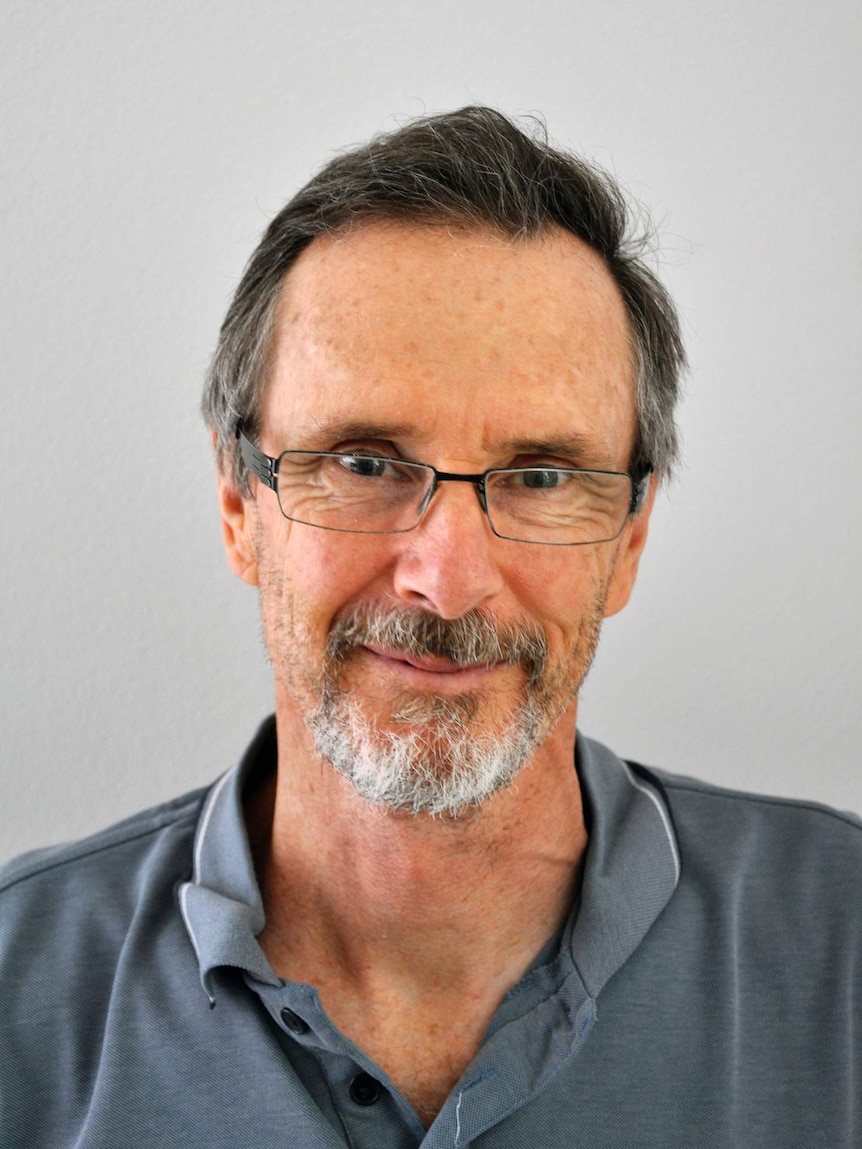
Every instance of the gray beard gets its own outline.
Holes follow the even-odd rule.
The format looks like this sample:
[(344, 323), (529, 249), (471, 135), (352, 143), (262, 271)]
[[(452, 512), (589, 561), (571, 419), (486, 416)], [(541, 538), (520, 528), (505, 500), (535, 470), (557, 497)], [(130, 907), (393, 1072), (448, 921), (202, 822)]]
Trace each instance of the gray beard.
[(393, 718), (411, 723), (403, 730), (377, 730), (368, 720), (353, 697), (338, 689), (328, 692), (311, 717), (310, 726), (318, 752), (351, 784), (359, 795), (374, 804), (405, 811), (457, 817), (486, 801), (493, 793), (510, 786), (543, 736), (535, 706), (525, 702), (510, 725), (493, 735), (477, 735), (468, 728), (455, 699), (436, 698), (423, 716), (419, 701), (399, 708)]
[[(598, 639), (602, 611), (589, 612), (580, 629), (571, 660), (557, 676), (547, 677), (548, 644), (543, 634), (532, 627), (504, 627), (480, 610), (450, 621), (419, 610), (394, 612), (373, 606), (339, 617), (329, 637), (326, 662), (319, 691), (320, 700), (307, 719), (318, 752), (350, 783), (357, 793), (371, 803), (394, 810), (460, 818), (512, 784), (577, 693), (590, 664)], [(522, 665), (525, 672), (524, 698), (510, 719), (493, 731), (481, 731), (474, 722), (483, 704), (488, 709), (492, 702), (476, 692), (452, 696), (409, 694), (398, 700), (391, 715), (391, 727), (382, 731), (367, 718), (355, 696), (341, 685), (340, 672), (355, 648), (368, 642), (402, 654), (437, 654), (460, 666), (499, 662)]]

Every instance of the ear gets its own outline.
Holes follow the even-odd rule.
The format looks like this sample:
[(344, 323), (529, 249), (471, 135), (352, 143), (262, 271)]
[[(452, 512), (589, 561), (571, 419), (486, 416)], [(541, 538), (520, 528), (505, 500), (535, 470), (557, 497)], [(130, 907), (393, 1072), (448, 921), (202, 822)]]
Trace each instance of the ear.
[(649, 489), (641, 509), (630, 519), (618, 544), (619, 548), (609, 586), (604, 612), (606, 618), (621, 611), (629, 601), (636, 579), (640, 558), (646, 543), (650, 518), (658, 488), (658, 478), (653, 474), (650, 478)]
[[(223, 540), (229, 564), (233, 572), (243, 581), (252, 586), (259, 586), (259, 576), (254, 545), (254, 526), (253, 501), (249, 496), (244, 496), (237, 490), (233, 476), (227, 469), (220, 468), (218, 476), (218, 492), (221, 515)], [(229, 467), (229, 461), (225, 460), (224, 468)]]

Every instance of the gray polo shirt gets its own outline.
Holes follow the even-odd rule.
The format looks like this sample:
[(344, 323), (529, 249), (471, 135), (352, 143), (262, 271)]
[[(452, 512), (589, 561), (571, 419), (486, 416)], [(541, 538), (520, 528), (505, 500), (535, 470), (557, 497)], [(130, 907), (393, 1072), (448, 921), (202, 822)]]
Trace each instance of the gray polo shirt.
[(265, 918), (242, 820), (241, 793), (251, 774), (275, 767), (275, 725), (268, 721), (241, 762), (212, 788), (147, 812), (83, 842), (26, 856), (0, 870), (0, 1146), (4, 1149), (176, 1146), (395, 1149), (673, 1146), (862, 1146), (862, 1017), (862, 828), (856, 820), (822, 808), (742, 795), (624, 764), (602, 746), (579, 737), (575, 756), (588, 807), (590, 837), (580, 901), (560, 937), (550, 940), (527, 974), (502, 1000), (480, 1050), (428, 1131), (377, 1065), (330, 1023), (312, 986), (277, 979), (256, 941)]

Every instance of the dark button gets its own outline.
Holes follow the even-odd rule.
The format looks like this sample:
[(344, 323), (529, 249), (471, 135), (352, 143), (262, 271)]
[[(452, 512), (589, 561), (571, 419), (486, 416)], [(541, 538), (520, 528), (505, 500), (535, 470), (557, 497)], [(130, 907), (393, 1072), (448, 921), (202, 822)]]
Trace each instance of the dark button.
[(377, 1101), (380, 1095), (380, 1083), (365, 1072), (360, 1072), (352, 1081), (350, 1085), (350, 1095), (354, 1102), (363, 1106), (370, 1106)]
[(287, 1029), (296, 1035), (302, 1035), (308, 1032), (309, 1028), (307, 1023), (293, 1011), (286, 1007), (281, 1010), (281, 1017)]

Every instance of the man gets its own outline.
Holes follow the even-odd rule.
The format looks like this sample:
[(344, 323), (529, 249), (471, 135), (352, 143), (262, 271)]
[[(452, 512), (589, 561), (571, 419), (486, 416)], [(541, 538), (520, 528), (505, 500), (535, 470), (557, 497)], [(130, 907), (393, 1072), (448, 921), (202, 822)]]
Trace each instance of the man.
[(211, 789), (148, 812), (85, 842), (12, 862), (3, 878), (3, 1145), (398, 1147), (842, 1146), (860, 1144), (860, 824), (806, 804), (746, 797), (623, 762), (576, 730), (578, 691), (594, 654), (602, 619), (626, 606), (635, 580), (657, 484), (675, 461), (673, 410), (683, 356), (673, 304), (639, 257), (620, 194), (606, 176), (536, 140), (490, 109), (472, 108), (415, 123), (331, 162), (274, 220), (247, 268), (224, 325), (203, 402), (216, 447), (224, 538), (231, 569), (258, 590), (277, 703), (242, 762)]

